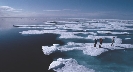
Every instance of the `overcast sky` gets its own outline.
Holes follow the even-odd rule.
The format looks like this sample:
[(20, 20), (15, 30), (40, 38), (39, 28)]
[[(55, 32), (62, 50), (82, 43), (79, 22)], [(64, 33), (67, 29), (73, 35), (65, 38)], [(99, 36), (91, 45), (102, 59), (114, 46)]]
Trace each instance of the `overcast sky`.
[(0, 17), (54, 17), (78, 17), (99, 18), (108, 18), (115, 19), (113, 18), (122, 19), (133, 19), (133, 0), (0, 0)]

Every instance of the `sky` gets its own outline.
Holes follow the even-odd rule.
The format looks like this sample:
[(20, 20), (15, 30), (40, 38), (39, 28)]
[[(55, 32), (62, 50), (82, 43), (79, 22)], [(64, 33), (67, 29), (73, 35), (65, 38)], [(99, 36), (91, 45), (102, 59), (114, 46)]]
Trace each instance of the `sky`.
[(115, 19), (133, 19), (133, 0), (0, 0), (0, 17), (72, 17), (85, 18), (83, 17), (92, 18), (98, 18)]

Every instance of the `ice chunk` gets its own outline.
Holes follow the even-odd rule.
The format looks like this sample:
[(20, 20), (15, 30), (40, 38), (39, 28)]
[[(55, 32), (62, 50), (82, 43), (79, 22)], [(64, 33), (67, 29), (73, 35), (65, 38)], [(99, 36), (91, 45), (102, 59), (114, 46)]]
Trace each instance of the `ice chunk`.
[[(57, 61), (54, 61), (50, 64), (49, 69), (52, 69), (57, 72), (95, 72), (95, 70), (84, 67), (86, 66), (80, 65), (79, 65), (77, 61), (75, 59), (69, 58), (71, 59), (66, 59), (58, 58)], [(57, 67), (62, 64), (63, 64), (64, 64), (64, 66), (60, 68), (54, 68)]]
[(42, 51), (43, 51), (45, 55), (49, 55), (57, 50), (57, 47), (60, 45), (58, 44), (52, 44), (54, 45), (49, 47), (47, 46), (42, 46)]
[(53, 46), (58, 47), (60, 45), (58, 44), (53, 44)]
[(50, 65), (48, 70), (58, 68), (62, 65), (64, 64), (60, 61), (53, 61)]
[(128, 39), (132, 39), (130, 38), (124, 38), (127, 40)]
[(101, 33), (112, 34), (129, 34), (131, 33), (125, 32), (117, 32), (105, 31), (98, 31), (96, 32)]

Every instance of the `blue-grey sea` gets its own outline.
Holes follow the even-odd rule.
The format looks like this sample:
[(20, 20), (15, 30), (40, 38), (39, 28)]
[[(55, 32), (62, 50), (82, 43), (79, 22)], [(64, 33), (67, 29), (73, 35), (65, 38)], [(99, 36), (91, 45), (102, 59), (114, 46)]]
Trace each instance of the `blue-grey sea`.
[[(71, 58), (77, 60), (78, 64), (90, 69), (92, 69), (96, 72), (133, 72), (133, 47), (130, 48), (126, 47), (128, 48), (123, 47), (123, 49), (119, 49), (109, 50), (98, 55), (94, 56), (87, 54), (84, 53), (83, 50), (73, 49), (75, 50), (61, 51), (56, 51), (48, 55), (45, 54), (42, 50), (42, 46), (51, 46), (54, 44), (58, 44), (61, 46), (67, 45), (68, 42), (81, 43), (94, 43), (94, 39), (88, 39), (86, 38), (90, 35), (99, 36), (116, 36), (122, 40), (122, 44), (128, 44), (133, 45), (133, 30), (131, 30), (133, 27), (133, 21), (129, 21), (131, 25), (129, 26), (120, 26), (130, 28), (129, 30), (124, 30), (126, 29), (120, 30), (110, 30), (92, 30), (99, 28), (93, 27), (90, 28), (86, 27), (78, 27), (83, 29), (78, 29), (77, 30), (75, 26), (68, 27), (68, 29), (65, 29), (64, 26), (60, 26), (60, 28), (56, 27), (60, 30), (68, 30), (65, 32), (84, 32), (83, 28), (84, 29), (88, 30), (86, 32), (92, 32), (97, 33), (96, 35), (89, 33), (91, 34), (79, 33), (73, 35), (75, 36), (82, 37), (86, 37), (84, 38), (64, 38), (66, 37), (60, 38), (61, 34), (59, 33), (55, 33), (56, 31), (55, 29), (35, 28), (22, 28), (12, 26), (14, 25), (45, 25), (45, 23), (43, 22), (50, 21), (59, 21), (59, 25), (71, 24), (73, 23), (62, 22), (65, 21), (72, 21), (70, 22), (76, 21), (77, 23), (77, 20), (82, 24), (86, 22), (89, 23), (93, 24), (93, 22), (89, 22), (85, 19), (64, 19), (59, 18), (55, 19), (45, 18), (0, 18), (0, 72), (51, 72), (54, 70), (48, 70), (49, 67), (52, 62), (57, 60), (59, 58), (67, 59)], [(23, 31), (27, 31), (29, 30), (37, 30), (39, 31), (44, 30), (48, 31), (51, 30), (55, 30), (55, 32), (51, 33), (46, 33), (26, 34), (22, 34)], [(103, 33), (99, 33), (96, 31), (103, 31), (122, 32), (128, 32), (128, 34), (123, 34)], [(103, 38), (103, 44), (106, 43), (112, 43), (111, 39), (107, 38)], [(65, 71), (62, 70), (58, 72), (67, 72), (67, 70)], [(109, 21), (113, 22), (113, 19)], [(82, 25), (83, 26), (86, 24)], [(91, 30), (88, 29), (93, 29)]]

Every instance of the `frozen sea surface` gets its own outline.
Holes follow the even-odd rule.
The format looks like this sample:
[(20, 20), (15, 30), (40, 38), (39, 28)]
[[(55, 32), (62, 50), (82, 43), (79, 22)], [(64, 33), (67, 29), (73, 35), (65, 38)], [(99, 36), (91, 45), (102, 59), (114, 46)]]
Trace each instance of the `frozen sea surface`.
[[(133, 24), (129, 22), (132, 22), (132, 20), (119, 20), (113, 19), (115, 20), (103, 19), (75, 19), (68, 19), (66, 20), (61, 20), (63, 21), (57, 20), (56, 22), (50, 21), (42, 22), (45, 24), (41, 25), (15, 25), (15, 27), (20, 28), (28, 28), (28, 30), (20, 31), (19, 33), (23, 35), (27, 35), (46, 34), (55, 34), (59, 35), (57, 39), (57, 40), (61, 40), (66, 43), (63, 45), (58, 44), (54, 44), (50, 46), (42, 46), (42, 50), (45, 55), (49, 55), (53, 57), (54, 59), (54, 61), (50, 64), (49, 69), (52, 69), (57, 72), (129, 72), (133, 71), (133, 55), (132, 57), (133, 51)], [(102, 38), (103, 40), (103, 42), (101, 46), (103, 48), (99, 48), (100, 42), (99, 44), (99, 39)], [(94, 39), (98, 39), (98, 43), (97, 44), (95, 48), (94, 46)], [(115, 37), (113, 46), (111, 46), (113, 36), (114, 37)], [(76, 21), (79, 20), (78, 22)]]

